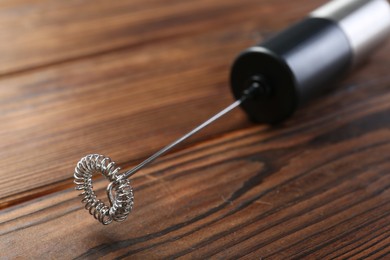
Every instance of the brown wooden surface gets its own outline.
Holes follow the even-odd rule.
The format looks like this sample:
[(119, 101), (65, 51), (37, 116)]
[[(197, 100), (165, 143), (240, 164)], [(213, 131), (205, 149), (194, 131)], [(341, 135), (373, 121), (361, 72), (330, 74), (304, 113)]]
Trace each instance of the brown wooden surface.
[[(237, 258), (258, 259), (262, 257), (277, 258), (386, 258), (390, 253), (390, 112), (390, 42), (386, 45), (363, 66), (353, 72), (330, 94), (298, 111), (295, 116), (279, 127), (250, 124), (242, 111), (237, 110), (135, 176), (132, 183), (135, 189), (135, 209), (126, 222), (102, 226), (85, 211), (73, 187), (73, 169), (79, 158), (90, 153), (101, 153), (109, 156), (127, 170), (159, 148), (178, 137), (232, 101), (228, 85), (229, 68), (235, 56), (242, 50), (298, 20), (325, 0), (273, 1), (262, 0), (188, 1), (171, 0), (81, 1), (8, 0), (0, 2), (0, 165), (0, 254), (1, 258), (156, 258)], [(94, 187), (102, 193), (108, 182), (98, 178)]]

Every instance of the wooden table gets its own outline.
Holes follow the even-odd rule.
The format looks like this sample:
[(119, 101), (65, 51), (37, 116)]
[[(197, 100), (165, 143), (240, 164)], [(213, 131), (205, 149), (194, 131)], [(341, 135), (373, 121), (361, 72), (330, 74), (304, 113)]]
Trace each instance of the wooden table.
[[(390, 254), (390, 91), (390, 44), (386, 45), (363, 66), (353, 72), (330, 94), (298, 111), (290, 120), (277, 127), (251, 124), (239, 109), (210, 127), (132, 178), (135, 194), (135, 209), (125, 222), (102, 226), (84, 210), (73, 184), (73, 170), (78, 160), (88, 153), (100, 153), (110, 156), (126, 171), (164, 145), (180, 136), (233, 101), (228, 85), (229, 69), (234, 58), (239, 52), (298, 20), (326, 0), (283, 1), (279, 0), (200, 0), (196, 1), (162, 0), (85, 1), (5, 0), (0, 3), (0, 165), (0, 255), (6, 259), (111, 258), (168, 258), (217, 259), (244, 257), (248, 259), (271, 258), (384, 258)], [(95, 187), (102, 195), (108, 182), (102, 178), (94, 180)]]

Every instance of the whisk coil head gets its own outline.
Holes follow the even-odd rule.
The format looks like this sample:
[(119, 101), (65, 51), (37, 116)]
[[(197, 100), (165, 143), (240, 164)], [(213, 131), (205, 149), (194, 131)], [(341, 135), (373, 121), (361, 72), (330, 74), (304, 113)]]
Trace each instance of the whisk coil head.
[[(82, 158), (76, 165), (74, 175), (74, 182), (76, 185), (76, 190), (81, 190), (82, 203), (84, 203), (85, 207), (94, 218), (105, 225), (109, 224), (113, 221), (124, 221), (132, 210), (134, 203), (134, 197), (133, 190), (128, 179), (122, 178), (119, 172), (120, 168), (108, 157), (97, 154), (91, 154)], [(92, 176), (97, 173), (100, 173), (107, 178), (110, 182), (107, 188), (107, 193), (110, 205), (111, 206), (106, 205), (102, 200), (98, 199), (93, 189), (92, 180)]]

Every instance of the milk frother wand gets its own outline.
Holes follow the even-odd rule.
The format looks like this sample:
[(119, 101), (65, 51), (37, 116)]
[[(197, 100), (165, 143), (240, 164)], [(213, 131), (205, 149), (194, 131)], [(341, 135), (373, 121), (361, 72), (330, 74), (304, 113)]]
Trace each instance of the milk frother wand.
[[(246, 112), (251, 120), (257, 123), (275, 124), (284, 120), (293, 114), (296, 109), (311, 99), (330, 89), (333, 82), (340, 78), (357, 65), (380, 45), (387, 37), (390, 31), (390, 10), (389, 3), (385, 0), (333, 0), (309, 14), (305, 19), (262, 43), (246, 50), (240, 54), (233, 64), (230, 76), (231, 88), (236, 101), (223, 110), (172, 143), (166, 146), (129, 171), (121, 174), (120, 169), (110, 158), (97, 154), (87, 155), (79, 161), (75, 169), (74, 177), (77, 190), (81, 190), (82, 201), (89, 212), (100, 222), (105, 225), (115, 221), (121, 221), (125, 220), (133, 208), (134, 194), (128, 178), (153, 161), (180, 143), (239, 106)], [(95, 172), (103, 174), (110, 182), (107, 188), (107, 194), (110, 206), (106, 205), (103, 201), (97, 198), (92, 185), (92, 176)]]

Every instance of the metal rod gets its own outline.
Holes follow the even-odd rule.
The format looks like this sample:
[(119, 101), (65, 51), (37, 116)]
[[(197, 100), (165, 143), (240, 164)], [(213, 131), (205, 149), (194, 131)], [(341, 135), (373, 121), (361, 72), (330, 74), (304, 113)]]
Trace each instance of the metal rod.
[(159, 157), (173, 148), (182, 142), (198, 132), (223, 116), (233, 110), (245, 101), (248, 97), (248, 95), (243, 95), (242, 98), (236, 101), (224, 109), (207, 120), (177, 140), (166, 146), (136, 166), (122, 175), (121, 178), (128, 178), (133, 175), (140, 170), (140, 169), (149, 164)]

